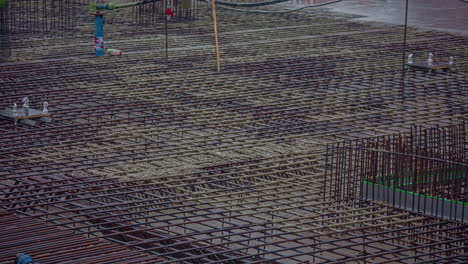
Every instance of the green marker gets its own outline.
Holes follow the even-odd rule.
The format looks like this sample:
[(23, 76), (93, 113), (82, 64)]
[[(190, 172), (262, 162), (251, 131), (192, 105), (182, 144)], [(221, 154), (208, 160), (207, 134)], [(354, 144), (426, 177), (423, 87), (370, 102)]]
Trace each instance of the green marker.
[(109, 55), (118, 56), (123, 54), (123, 52), (117, 49), (107, 49), (107, 52)]

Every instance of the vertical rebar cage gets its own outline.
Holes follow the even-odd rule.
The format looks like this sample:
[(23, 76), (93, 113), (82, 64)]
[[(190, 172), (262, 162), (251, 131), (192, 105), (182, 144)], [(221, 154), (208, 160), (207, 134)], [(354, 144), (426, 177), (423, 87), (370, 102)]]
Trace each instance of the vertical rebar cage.
[(9, 22), (8, 24), (9, 19), (9, 15), (7, 11), (8, 9), (8, 2), (6, 1), (1, 1), (0, 4), (0, 62), (2, 62), (4, 58), (9, 57), (11, 52), (10, 50), (11, 42), (9, 34)]
[[(135, 2), (131, 0), (118, 0), (114, 1), (100, 0), (4, 0), (0, 8), (0, 31), (5, 32), (16, 33), (58, 31), (70, 31), (76, 27), (80, 17), (88, 16), (90, 12), (88, 6), (93, 3), (124, 3)], [(174, 19), (179, 20), (192, 20), (196, 18), (198, 5), (196, 0), (159, 0), (112, 12), (118, 12), (118, 20), (123, 23), (131, 22), (137, 24), (144, 24), (149, 25), (164, 22), (165, 14), (165, 8), (170, 7), (175, 14)]]
[(188, 20), (192, 20), (197, 17), (198, 7), (198, 1), (194, 0), (159, 0), (161, 1), (156, 1), (146, 4), (134, 6), (132, 9), (132, 16), (131, 14), (132, 23), (136, 24), (145, 25), (150, 25), (158, 23), (165, 23), (165, 10), (170, 7), (174, 14), (174, 16), (171, 20), (183, 21)]
[(398, 208), (458, 221), (468, 221), (468, 195), (467, 191), (468, 179), (468, 166), (465, 154), (465, 128), (464, 124), (425, 129), (416, 127), (408, 133), (352, 141), (327, 145), (327, 156), (325, 196), (337, 200), (349, 199), (356, 200), (382, 201)]
[(40, 32), (58, 30), (69, 30), (76, 27), (77, 7), (84, 4), (78, 1), (68, 0), (10, 0), (5, 2), (1, 10), (0, 27), (3, 30), (7, 30), (12, 33), (19, 32)]

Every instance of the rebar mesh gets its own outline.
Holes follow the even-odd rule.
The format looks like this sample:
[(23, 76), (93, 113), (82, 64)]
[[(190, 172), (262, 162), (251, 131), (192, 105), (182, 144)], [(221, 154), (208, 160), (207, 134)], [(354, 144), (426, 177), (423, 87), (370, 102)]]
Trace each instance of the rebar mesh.
[(464, 123), (457, 125), (424, 129), (418, 126), (407, 133), (358, 140), (335, 144), (327, 146), (326, 182), (328, 182), (324, 195), (338, 200), (345, 199), (364, 199), (385, 201), (394, 206), (415, 211), (462, 221), (468, 221), (468, 213), (465, 208), (468, 204), (467, 188), (468, 180), (468, 162), (466, 158), (466, 136)]
[[(95, 3), (125, 3), (136, 2), (131, 0), (117, 0), (113, 1), (99, 0), (10, 0), (5, 2), (0, 8), (0, 30), (3, 34), (7, 34), (31, 32), (39, 33), (48, 32), (59, 32), (68, 34), (78, 31), (78, 27), (91, 22), (91, 17), (93, 12), (89, 5)], [(117, 9), (112, 11), (105, 12), (109, 19), (112, 23), (125, 24), (153, 25), (156, 23), (163, 23), (165, 20), (165, 10), (169, 7), (174, 11), (174, 20), (181, 21), (195, 19), (198, 11), (198, 2), (194, 0), (160, 0), (128, 8)]]
[[(65, 231), (84, 238), (78, 242), (99, 240), (160, 259), (166, 263), (348, 263), (357, 261), (371, 263), (408, 263), (415, 262), (464, 263), (467, 256), (467, 224), (401, 209), (381, 202), (344, 200), (323, 195), (330, 183), (324, 175), (326, 144), (407, 131), (416, 125), (430, 127), (460, 123), (466, 120), (466, 37), (410, 29), (409, 45), (420, 50), (441, 47), (435, 58), (457, 53), (458, 71), (436, 72), (409, 71), (404, 99), (399, 88), (401, 73), (401, 26), (356, 23), (343, 16), (332, 17), (324, 11), (259, 16), (219, 10), (223, 72), (215, 74), (211, 18), (206, 14), (191, 24), (169, 23), (169, 64), (164, 64), (164, 30), (160, 27), (137, 27), (129, 23), (106, 23), (107, 43), (124, 51), (125, 57), (92, 57), (92, 25), (79, 27), (81, 34), (45, 39), (32, 35), (12, 36), (11, 54), (0, 66), (1, 108), (7, 107), (25, 96), (31, 97), (31, 107), (38, 108), (47, 100), (54, 121), (30, 126), (0, 119), (0, 203), (2, 216), (16, 214), (29, 221), (23, 234), (36, 242), (35, 247), (28, 241), (18, 241), (15, 246), (37, 257), (39, 263), (52, 264), (62, 249), (45, 237), (33, 237), (38, 220), (46, 229)], [(0, 249), (0, 263), (9, 263), (14, 250)], [(132, 263), (110, 256), (101, 263)], [(69, 259), (68, 263), (84, 263), (78, 259)]]

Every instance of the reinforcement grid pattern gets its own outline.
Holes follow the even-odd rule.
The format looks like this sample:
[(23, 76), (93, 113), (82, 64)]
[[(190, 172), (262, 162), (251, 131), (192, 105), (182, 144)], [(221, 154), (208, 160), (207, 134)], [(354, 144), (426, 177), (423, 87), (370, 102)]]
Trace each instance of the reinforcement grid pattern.
[[(92, 19), (94, 11), (89, 4), (103, 4), (107, 3), (118, 4), (123, 4), (137, 1), (127, 0), (116, 0), (111, 2), (103, 0), (6, 0), (0, 3), (0, 31), (3, 34), (53, 32), (60, 35), (69, 34), (76, 31), (79, 24), (87, 20)], [(118, 17), (119, 23), (123, 22), (137, 24), (149, 24), (164, 23), (165, 19), (165, 11), (167, 7), (170, 7), (174, 14), (173, 20), (183, 21), (184, 20), (192, 20), (196, 18), (198, 2), (193, 0), (165, 1), (160, 0), (141, 5), (110, 11), (101, 11), (112, 21), (114, 17)]]
[[(40, 109), (43, 101), (47, 101), (54, 116), (53, 123), (38, 122), (35, 127), (0, 119), (1, 206), (8, 211), (41, 220), (50, 226), (95, 238), (106, 239), (137, 251), (156, 254), (166, 263), (346, 263), (356, 261), (379, 263), (461, 263), (467, 260), (467, 225), (402, 211), (381, 204), (340, 201), (323, 197), (325, 144), (332, 142), (404, 131), (417, 124), (426, 127), (466, 121), (467, 38), (438, 32), (409, 31), (408, 49), (416, 53), (415, 59), (423, 61), (427, 51), (436, 51), (436, 61), (455, 56), (457, 71), (437, 72), (407, 71), (404, 94), (401, 88), (402, 30), (400, 26), (360, 24), (321, 10), (278, 15), (242, 14), (219, 10), (222, 72), (216, 74), (211, 22), (207, 14), (190, 24), (169, 23), (169, 65), (164, 64), (164, 32), (162, 27), (137, 27), (119, 23), (116, 16), (106, 24), (106, 46), (124, 50), (125, 56), (93, 58), (92, 23), (82, 23), (74, 36), (34, 35), (7, 35), (10, 54), (0, 66), (1, 107), (6, 108), (26, 95), (31, 98), (31, 107)], [(37, 237), (41, 249), (25, 247), (43, 263), (53, 263), (42, 259), (40, 254), (51, 245), (45, 238)], [(129, 263), (118, 259), (109, 259), (101, 263)], [(71, 258), (67, 263), (83, 263)], [(34, 236), (33, 229), (24, 236)], [(10, 254), (0, 250), (3, 257)]]
[(420, 194), (462, 202), (468, 202), (468, 195), (465, 188), (468, 182), (468, 178), (464, 177), (468, 163), (465, 151), (466, 144), (465, 123), (455, 125), (425, 129), (416, 127), (407, 133), (402, 133), (335, 143), (327, 145), (327, 151), (325, 173), (326, 180), (329, 184), (325, 188), (324, 195), (340, 200), (340, 199), (362, 197), (362, 193), (365, 183), (381, 184), (387, 187), (409, 191)]

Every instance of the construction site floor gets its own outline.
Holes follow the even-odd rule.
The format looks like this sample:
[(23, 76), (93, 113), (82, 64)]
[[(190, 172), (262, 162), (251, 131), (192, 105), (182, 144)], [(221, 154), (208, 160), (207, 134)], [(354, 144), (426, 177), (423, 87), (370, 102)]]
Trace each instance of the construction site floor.
[[(403, 26), (354, 21), (355, 16), (333, 13), (324, 9), (308, 9), (298, 12), (275, 14), (242, 13), (218, 8), (221, 72), (217, 72), (210, 4), (200, 2), (197, 20), (171, 21), (168, 25), (168, 63), (166, 59), (164, 24), (136, 25), (124, 12), (105, 15), (105, 46), (123, 51), (125, 55), (94, 57), (94, 19), (82, 9), (82, 19), (73, 32), (19, 33), (2, 36), (3, 54), (0, 63), (0, 109), (10, 108), (28, 95), (32, 108), (40, 109), (45, 100), (54, 114), (53, 122), (28, 125), (0, 119), (0, 208), (0, 232), (9, 236), (1, 237), (0, 256), (14, 257), (17, 253), (30, 253), (42, 263), (134, 263), (123, 256), (134, 254), (150, 263), (414, 263), (465, 263), (468, 259), (468, 225), (401, 210), (379, 203), (332, 200), (324, 194), (325, 147), (327, 143), (408, 131), (414, 126), (430, 127), (461, 123), (468, 119), (468, 36), (409, 28), (406, 51), (415, 53), (414, 61), (425, 62), (428, 51), (434, 53), (435, 62), (445, 62), (453, 55), (457, 71), (432, 71), (404, 70)], [(76, 247), (54, 246), (71, 240), (91, 241), (114, 252), (105, 259), (98, 257), (88, 241), (73, 254), (73, 261), (56, 260)], [(12, 219), (28, 224), (24, 228), (4, 226)], [(36, 226), (45, 234), (31, 231)], [(10, 263), (7, 258), (0, 258), (0, 263)], [(58, 234), (61, 240), (50, 240)]]

